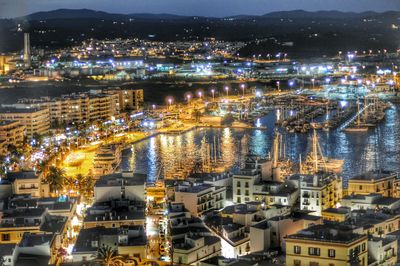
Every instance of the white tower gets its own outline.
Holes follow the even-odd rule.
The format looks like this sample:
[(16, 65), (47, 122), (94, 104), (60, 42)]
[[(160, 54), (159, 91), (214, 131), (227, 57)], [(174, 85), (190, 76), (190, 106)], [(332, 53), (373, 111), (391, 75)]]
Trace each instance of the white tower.
[(30, 42), (30, 38), (29, 33), (24, 33), (24, 53), (23, 60), (24, 58), (25, 67), (30, 67), (31, 65), (31, 59)]

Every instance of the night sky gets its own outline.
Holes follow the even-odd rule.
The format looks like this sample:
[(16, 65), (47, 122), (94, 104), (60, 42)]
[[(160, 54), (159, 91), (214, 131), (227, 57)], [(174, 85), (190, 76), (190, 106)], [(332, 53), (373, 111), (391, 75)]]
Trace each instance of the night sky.
[(184, 15), (214, 16), (219, 17), (242, 14), (260, 15), (274, 11), (301, 9), (310, 11), (325, 10), (356, 11), (354, 12), (369, 11), (377, 11), (400, 10), (400, 0), (0, 0), (0, 17), (10, 18), (24, 15), (39, 11), (45, 11), (63, 8), (71, 8), (75, 9), (84, 8), (99, 10), (116, 13), (166, 13)]

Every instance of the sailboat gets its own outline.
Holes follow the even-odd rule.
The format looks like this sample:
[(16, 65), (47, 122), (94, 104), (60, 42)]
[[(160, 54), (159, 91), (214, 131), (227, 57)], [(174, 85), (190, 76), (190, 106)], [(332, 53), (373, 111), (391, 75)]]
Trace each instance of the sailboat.
[(308, 154), (305, 162), (301, 167), (301, 169), (307, 172), (321, 172), (319, 171), (327, 172), (341, 173), (344, 161), (340, 159), (328, 158), (323, 155), (317, 138), (316, 129), (314, 132), (312, 139), (312, 153)]
[(360, 104), (358, 100), (357, 103), (357, 109), (358, 107), (357, 116), (357, 123), (355, 125), (351, 126), (348, 127), (344, 129), (344, 131), (351, 132), (364, 132), (368, 131), (368, 127), (361, 124)]

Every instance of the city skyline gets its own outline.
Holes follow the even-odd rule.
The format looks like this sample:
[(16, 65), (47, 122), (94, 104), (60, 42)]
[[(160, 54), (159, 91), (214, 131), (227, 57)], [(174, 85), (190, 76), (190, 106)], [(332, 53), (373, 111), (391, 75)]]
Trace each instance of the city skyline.
[(386, 0), (382, 1), (364, 0), (360, 1), (352, 0), (330, 0), (326, 1), (314, 0), (303, 0), (294, 2), (290, 0), (279, 1), (271, 0), (252, 0), (248, 1), (232, 0), (220, 0), (214, 1), (210, 0), (196, 1), (191, 0), (187, 1), (177, 0), (159, 1), (161, 0), (143, 1), (135, 1), (117, 0), (112, 2), (105, 0), (96, 1), (92, 0), (85, 1), (85, 3), (75, 0), (68, 1), (54, 0), (56, 1), (45, 0), (35, 1), (35, 3), (31, 0), (21, 0), (17, 2), (6, 0), (0, 0), (0, 18), (11, 18), (28, 15), (32, 13), (43, 11), (49, 11), (62, 8), (75, 9), (81, 9), (85, 8), (113, 13), (129, 14), (140, 13), (154, 13), (152, 14), (164, 13), (180, 15), (193, 15), (217, 17), (221, 17), (237, 15), (260, 15), (277, 11), (285, 11), (302, 9), (308, 11), (334, 10), (346, 12), (359, 12), (372, 11), (381, 12), (395, 10), (400, 10), (400, 2), (395, 0)]

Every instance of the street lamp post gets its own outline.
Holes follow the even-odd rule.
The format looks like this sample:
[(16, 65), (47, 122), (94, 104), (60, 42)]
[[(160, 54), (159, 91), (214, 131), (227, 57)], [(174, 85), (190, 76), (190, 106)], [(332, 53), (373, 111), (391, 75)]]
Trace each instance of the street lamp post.
[(215, 96), (214, 98), (215, 94), (214, 96), (215, 93), (215, 90), (213, 89), (211, 90), (213, 102), (215, 101)]
[(242, 91), (243, 95), (243, 99), (245, 95), (244, 96), (245, 92), (245, 84), (241, 84)]
[(280, 91), (280, 81), (277, 81), (276, 83), (278, 91), (279, 93)]
[(188, 105), (190, 105), (190, 102), (191, 96), (189, 93), (187, 96)]
[(168, 109), (171, 109), (172, 100), (170, 97), (168, 100), (169, 105)]
[(315, 87), (315, 79), (313, 78), (311, 79), (312, 85), (313, 90)]
[(227, 98), (229, 98), (229, 87), (227, 86), (225, 86), (226, 94), (227, 94)]

